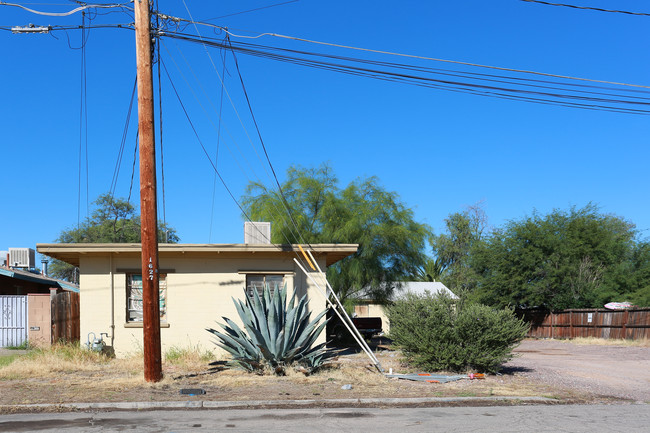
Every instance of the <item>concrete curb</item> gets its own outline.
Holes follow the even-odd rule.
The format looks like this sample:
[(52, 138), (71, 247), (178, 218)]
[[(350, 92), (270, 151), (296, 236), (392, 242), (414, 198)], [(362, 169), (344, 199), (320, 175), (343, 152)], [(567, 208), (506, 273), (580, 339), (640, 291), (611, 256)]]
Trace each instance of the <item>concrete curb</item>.
[(458, 403), (477, 403), (519, 402), (531, 404), (547, 404), (558, 403), (558, 400), (542, 397), (514, 397), (505, 396), (501, 397), (436, 397), (414, 398), (369, 398), (347, 399), (271, 400), (247, 401), (174, 401), (146, 402), (107, 402), (85, 403), (37, 404), (15, 405), (0, 405), (0, 411), (10, 409), (16, 410), (53, 409), (88, 410), (145, 410), (168, 409), (251, 409), (267, 407), (298, 408), (302, 407), (359, 405), (370, 406), (394, 406), (416, 404)]

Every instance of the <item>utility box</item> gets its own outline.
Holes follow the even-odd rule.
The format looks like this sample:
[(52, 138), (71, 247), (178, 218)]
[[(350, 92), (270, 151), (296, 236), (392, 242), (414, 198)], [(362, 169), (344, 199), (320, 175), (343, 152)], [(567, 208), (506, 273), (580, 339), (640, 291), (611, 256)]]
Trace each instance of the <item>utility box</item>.
[(244, 244), (271, 244), (271, 235), (270, 222), (245, 222), (244, 227)]
[(35, 250), (30, 248), (9, 248), (9, 261), (8, 266), (12, 267), (32, 269), (35, 268)]

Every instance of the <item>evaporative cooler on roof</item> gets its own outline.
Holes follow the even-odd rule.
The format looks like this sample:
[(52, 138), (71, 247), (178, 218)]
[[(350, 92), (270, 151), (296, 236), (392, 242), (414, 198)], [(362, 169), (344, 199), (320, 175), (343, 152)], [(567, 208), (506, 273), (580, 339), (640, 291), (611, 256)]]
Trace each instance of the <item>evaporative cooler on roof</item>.
[(245, 244), (270, 244), (271, 234), (270, 226), (271, 222), (245, 222), (244, 227), (244, 240)]

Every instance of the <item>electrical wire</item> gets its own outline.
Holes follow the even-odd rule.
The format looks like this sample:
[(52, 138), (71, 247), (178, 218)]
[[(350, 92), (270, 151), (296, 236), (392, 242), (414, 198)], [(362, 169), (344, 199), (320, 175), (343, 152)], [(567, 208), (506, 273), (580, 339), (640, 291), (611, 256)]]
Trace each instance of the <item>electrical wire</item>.
[(21, 8), (29, 12), (40, 15), (58, 17), (68, 16), (80, 11), (91, 8), (112, 8), (119, 7), (124, 8), (131, 3), (113, 4), (96, 4), (84, 5), (71, 10), (67, 12), (58, 13), (52, 12), (47, 12), (39, 11), (32, 9), (26, 7), (20, 4), (8, 3), (0, 0), (0, 6), (11, 6)]
[(109, 190), (111, 197), (114, 197), (122, 161), (126, 142), (128, 135), (128, 131), (130, 123), (135, 96), (137, 85), (137, 76), (134, 81), (129, 104), (126, 117), (122, 136), (118, 152), (118, 156), (117, 158), (113, 176)]
[(607, 9), (592, 7), (572, 5), (570, 4), (554, 3), (538, 0), (520, 0), (522, 1), (532, 3), (536, 3), (545, 5), (565, 7), (577, 9), (598, 11), (603, 12), (614, 13), (618, 13), (631, 15), (642, 16), (650, 16), (650, 13), (642, 13), (620, 10), (615, 10)]
[[(158, 106), (159, 122), (159, 139), (160, 149), (161, 169), (162, 197), (163, 223), (166, 227), (166, 205), (165, 182), (164, 156), (163, 137), (163, 120), (162, 97), (161, 79), (160, 56), (160, 41), (154, 38), (154, 49), (157, 54), (158, 96), (159, 108)], [(156, 14), (156, 27), (159, 27), (159, 19)], [(158, 7), (158, 0), (156, 0), (156, 7)], [(167, 236), (165, 241), (168, 241)]]
[[(183, 73), (178, 63), (165, 44), (163, 42), (163, 46), (178, 71), (201, 109), (215, 131), (219, 131), (219, 129), (210, 116), (207, 110)], [(178, 46), (177, 47), (187, 66), (189, 68), (203, 93), (205, 95), (217, 116), (221, 119), (221, 113), (218, 112), (194, 71), (190, 63)], [(223, 127), (243, 160), (250, 170), (257, 177), (255, 171), (233, 135), (224, 123)], [(233, 159), (242, 173), (246, 173), (230, 146), (228, 146), (226, 142), (226, 146)]]
[[(273, 177), (277, 186), (282, 203), (289, 217), (299, 236), (302, 243), (305, 243), (304, 239), (298, 228), (288, 202), (283, 191), (272, 163), (271, 162), (269, 155), (252, 108), (249, 96), (244, 83), (236, 56), (231, 44), (228, 44), (231, 46), (231, 50), (235, 63), (236, 69), (238, 73), (246, 101), (262, 147), (268, 163), (273, 175)], [(312, 248), (311, 244), (307, 244)]]
[[(167, 48), (166, 44), (162, 43), (174, 64), (199, 105), (215, 130), (219, 130), (209, 116), (204, 106), (198, 98), (185, 76), (182, 72), (178, 64), (171, 53)], [(246, 163), (250, 170), (257, 179), (257, 184), (263, 186), (264, 184), (256, 173), (238, 144), (225, 125), (223, 126), (239, 152), (239, 153)], [(249, 177), (230, 147), (226, 142), (226, 146), (237, 166), (247, 179), (249, 183), (254, 183)], [(188, 67), (192, 70), (191, 66), (181, 51), (181, 55), (186, 61)], [(277, 214), (280, 214), (279, 210), (272, 204)], [(293, 233), (293, 235), (296, 239), (300, 238)], [(205, 91), (199, 81), (199, 86)], [(194, 73), (195, 79), (199, 80)], [(264, 186), (264, 190), (268, 192), (268, 191)], [(220, 113), (217, 113), (221, 119)]]
[(134, 182), (138, 152), (139, 142), (139, 125), (135, 133), (135, 142), (133, 158), (132, 171), (130, 183), (129, 192), (127, 199), (127, 202), (130, 203), (131, 199)]
[(161, 15), (164, 19), (173, 20), (177, 22), (185, 22), (193, 24), (217, 28), (233, 37), (248, 39), (257, 39), (266, 36), (298, 41), (321, 45), (366, 52), (432, 61), (448, 63), (512, 72), (537, 75), (557, 78), (608, 84), (623, 86), (646, 88), (650, 89), (650, 86), (609, 81), (556, 74), (527, 70), (474, 63), (409, 54), (366, 48), (314, 40), (269, 32), (261, 33), (253, 36), (239, 35), (232, 32), (225, 27), (205, 22), (201, 22), (167, 15)]
[[(166, 75), (177, 98), (185, 115), (204, 154), (210, 164), (224, 187), (247, 221), (252, 221), (251, 218), (243, 207), (234, 196), (214, 162), (212, 160), (208, 151), (200, 137), (188, 113), (166, 67), (165, 63), (161, 60), (162, 65)], [(300, 262), (305, 263), (303, 257), (294, 249), (294, 253)], [(267, 239), (270, 244), (272, 239), (268, 239), (266, 235), (254, 226), (262, 237)], [(285, 233), (282, 233), (286, 240), (291, 244)]]
[(242, 14), (251, 12), (270, 8), (274, 7), (288, 4), (293, 3), (300, 1), (301, 0), (289, 0), (291, 1), (287, 1), (279, 3), (261, 7), (256, 8), (243, 11), (229, 14), (216, 17), (203, 20), (204, 21), (210, 21), (227, 17), (234, 16)]
[[(220, 92), (219, 115), (218, 129), (217, 138), (215, 157), (215, 166), (219, 167), (218, 166), (219, 156), (219, 151), (221, 136), (222, 113), (223, 107), (224, 83), (222, 82)], [(217, 177), (215, 172), (213, 183), (212, 200), (211, 206), (210, 225), (209, 231), (208, 242), (211, 243), (212, 239), (212, 232), (214, 217), (214, 210), (216, 191), (216, 185)], [(226, 58), (225, 52), (221, 59), (223, 67), (221, 75), (225, 82), (226, 64)]]
[[(588, 90), (584, 87), (573, 88), (577, 83), (554, 81), (553, 86), (572, 87), (559, 92), (547, 90), (549, 86), (537, 84), (533, 81), (514, 80), (510, 77), (502, 76), (499, 81), (506, 80), (512, 87), (508, 87), (482, 84), (481, 81), (488, 81), (493, 79), (485, 76), (464, 76), (472, 81), (442, 79), (402, 72), (405, 68), (435, 76), (442, 73), (436, 69), (374, 61), (292, 50), (275, 47), (268, 47), (245, 43), (232, 44), (228, 46), (235, 51), (254, 56), (352, 75), (437, 89), (505, 99), (510, 99), (543, 104), (550, 104), (595, 110), (620, 112), (631, 114), (649, 114), (649, 110), (632, 108), (636, 106), (645, 108), (649, 106), (648, 98), (639, 95), (649, 93), (636, 88), (634, 94), (614, 94), (615, 98), (598, 96), (607, 93)], [(198, 39), (190, 35), (175, 33), (163, 35), (173, 39), (179, 39), (215, 47), (224, 48), (224, 43), (218, 40)], [(345, 63), (357, 63), (378, 65), (385, 69), (371, 68), (352, 65)], [(340, 62), (323, 61), (317, 57), (340, 60)], [(518, 87), (531, 87), (533, 90)], [(396, 72), (387, 69), (398, 69)]]
[[(223, 77), (220, 76), (213, 59), (205, 45), (203, 45), (205, 51), (209, 58), (214, 70), (222, 84), (224, 90), (239, 121), (245, 132), (247, 137), (259, 159), (261, 160), (256, 148), (253, 143), (240, 115), (233, 102), (230, 94), (224, 84)], [(196, 24), (193, 25), (198, 35), (199, 40), (203, 41), (203, 38), (200, 33)], [(182, 1), (189, 15), (192, 19), (192, 15), (185, 1), (185, 0)], [(275, 172), (272, 166), (271, 167), (272, 171), (275, 177)], [(283, 198), (283, 204), (287, 201)], [(287, 206), (287, 212), (290, 212), (289, 208)], [(256, 121), (255, 123), (256, 129), (257, 127)], [(270, 162), (268, 159), (268, 153), (267, 156), (267, 160)], [(262, 167), (266, 170), (263, 164)], [(258, 130), (258, 136), (259, 134), (259, 128)], [(266, 154), (266, 149), (264, 149), (264, 150)], [(291, 215), (289, 216), (293, 219)], [(253, 169), (253, 173), (255, 173)], [(277, 176), (276, 181), (277, 183)], [(249, 106), (250, 109), (250, 103)]]
[[(261, 158), (258, 152), (256, 147), (255, 147), (246, 127), (234, 103), (228, 90), (224, 84), (224, 89), (232, 108), (236, 115), (256, 155), (261, 163)], [(214, 61), (206, 45), (202, 45), (210, 61), (217, 76), (223, 85), (223, 78), (220, 76)], [(196, 24), (193, 25), (198, 35), (201, 44), (203, 42), (203, 38)], [(184, 5), (191, 19), (192, 15), (187, 6), (185, 0), (183, 0)], [(266, 167), (262, 164), (263, 169), (266, 171)], [(269, 175), (267, 171), (267, 176)]]
[(196, 137), (198, 142), (210, 164), (233, 201), (234, 201), (242, 213), (249, 221), (250, 219), (247, 214), (235, 197), (223, 178), (213, 161), (198, 133), (184, 105), (167, 69), (165, 64), (161, 61), (164, 70), (175, 94), (188, 121)]

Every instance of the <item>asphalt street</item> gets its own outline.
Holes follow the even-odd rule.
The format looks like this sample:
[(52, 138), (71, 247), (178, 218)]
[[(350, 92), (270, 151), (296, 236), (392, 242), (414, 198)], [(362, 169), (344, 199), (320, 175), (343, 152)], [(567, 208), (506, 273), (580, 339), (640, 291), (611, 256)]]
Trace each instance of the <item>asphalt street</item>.
[(524, 431), (545, 432), (647, 432), (650, 424), (650, 404), (621, 404), (617, 405), (547, 405), (480, 407), (404, 408), (273, 409), (217, 410), (118, 411), (112, 412), (40, 414), (19, 414), (5, 415), (0, 418), (0, 432), (34, 432), (47, 431), (70, 432), (115, 432), (119, 431), (156, 432), (187, 432), (208, 431), (309, 433), (374, 432), (520, 432)]

